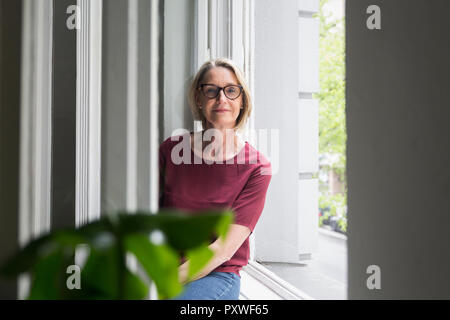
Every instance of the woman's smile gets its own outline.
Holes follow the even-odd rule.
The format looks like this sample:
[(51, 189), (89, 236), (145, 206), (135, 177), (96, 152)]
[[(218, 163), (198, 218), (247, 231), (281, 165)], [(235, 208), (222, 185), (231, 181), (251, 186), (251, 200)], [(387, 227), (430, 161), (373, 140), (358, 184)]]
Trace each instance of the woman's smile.
[(223, 108), (217, 108), (219, 109), (215, 109), (212, 111), (219, 113), (229, 112), (230, 110)]

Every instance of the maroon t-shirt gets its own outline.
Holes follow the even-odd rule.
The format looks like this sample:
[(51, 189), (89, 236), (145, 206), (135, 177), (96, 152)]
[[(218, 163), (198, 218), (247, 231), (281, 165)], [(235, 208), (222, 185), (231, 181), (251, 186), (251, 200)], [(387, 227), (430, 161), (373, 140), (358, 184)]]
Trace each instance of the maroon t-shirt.
[[(271, 164), (262, 154), (246, 142), (244, 146), (234, 158), (225, 160), (220, 163), (205, 160), (197, 155), (190, 147), (190, 134), (186, 134), (170, 137), (161, 144), (159, 150), (160, 172), (160, 208), (176, 208), (188, 212), (199, 210), (231, 208), (235, 214), (233, 223), (246, 226), (253, 232), (264, 206), (267, 191), (271, 178)], [(249, 255), (249, 239), (247, 238), (230, 260), (217, 267), (213, 272), (232, 272), (238, 275), (240, 270), (248, 263)], [(184, 155), (183, 150), (189, 151), (189, 155)]]

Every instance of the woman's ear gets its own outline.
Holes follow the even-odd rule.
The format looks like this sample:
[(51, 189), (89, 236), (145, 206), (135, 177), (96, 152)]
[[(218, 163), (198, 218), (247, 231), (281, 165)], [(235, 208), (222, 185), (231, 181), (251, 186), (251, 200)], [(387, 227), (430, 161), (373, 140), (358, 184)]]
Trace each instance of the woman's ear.
[(199, 107), (201, 104), (200, 98), (198, 94), (198, 91), (196, 91), (194, 95), (195, 102), (197, 107)]

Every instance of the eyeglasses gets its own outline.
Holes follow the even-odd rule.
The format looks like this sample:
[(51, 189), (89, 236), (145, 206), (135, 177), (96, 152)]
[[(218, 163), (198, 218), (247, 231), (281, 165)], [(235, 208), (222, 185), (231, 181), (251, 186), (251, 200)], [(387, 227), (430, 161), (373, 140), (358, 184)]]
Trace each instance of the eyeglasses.
[(224, 87), (220, 87), (212, 84), (202, 84), (198, 87), (206, 97), (212, 99), (216, 98), (219, 94), (222, 89), (224, 93), (227, 98), (233, 100), (237, 99), (241, 94), (243, 89), (243, 87), (239, 85), (228, 85)]

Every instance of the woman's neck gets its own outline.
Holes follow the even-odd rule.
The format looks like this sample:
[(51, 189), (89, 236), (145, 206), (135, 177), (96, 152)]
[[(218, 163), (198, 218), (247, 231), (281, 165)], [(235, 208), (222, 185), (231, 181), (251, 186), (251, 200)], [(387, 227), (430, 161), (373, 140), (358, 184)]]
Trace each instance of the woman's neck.
[[(239, 152), (241, 145), (239, 138), (236, 133), (234, 129), (228, 129), (207, 128), (201, 132), (201, 135), (195, 135), (195, 142), (193, 146), (194, 150), (201, 151), (197, 149), (202, 144), (202, 149), (201, 153), (203, 154), (205, 158), (212, 158), (216, 160), (225, 160), (233, 157)], [(199, 143), (200, 138), (203, 143)], [(212, 130), (208, 131), (208, 129), (216, 129)]]

